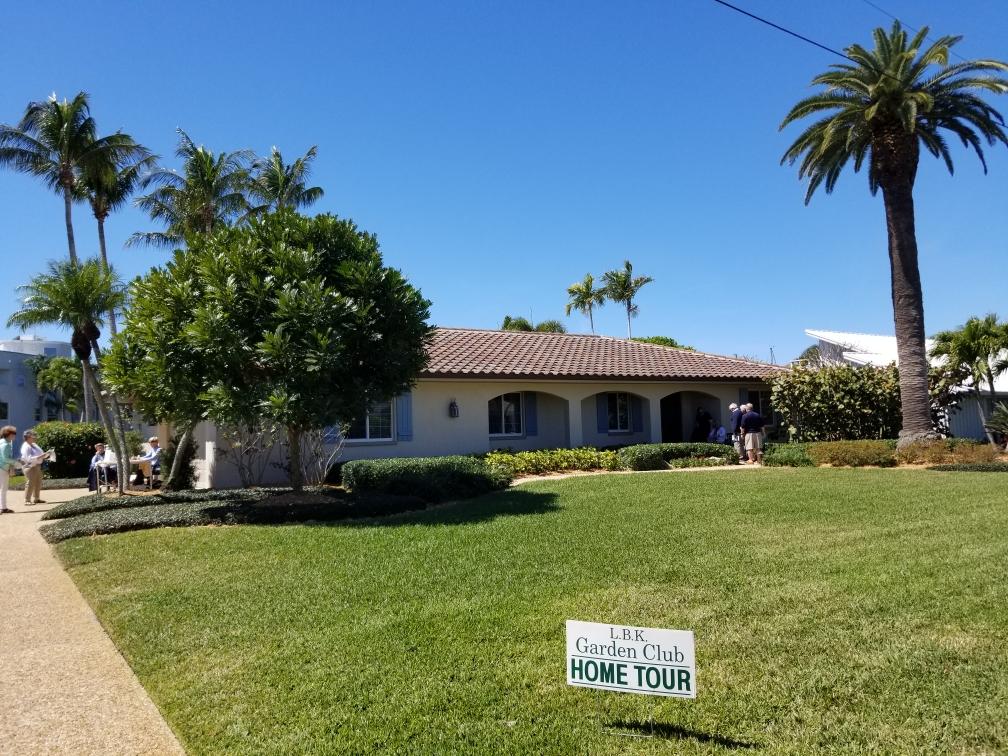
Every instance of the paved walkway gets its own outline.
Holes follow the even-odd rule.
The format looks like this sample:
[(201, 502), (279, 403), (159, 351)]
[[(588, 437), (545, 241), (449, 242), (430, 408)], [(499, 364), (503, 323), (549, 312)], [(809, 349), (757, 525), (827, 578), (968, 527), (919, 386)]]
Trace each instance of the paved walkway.
[(37, 529), (40, 513), (53, 504), (87, 493), (81, 490), (42, 492), (48, 504), (26, 508), (20, 491), (9, 491), (8, 504), (17, 513), (0, 516), (0, 754), (179, 754), (184, 753), (168, 726)]

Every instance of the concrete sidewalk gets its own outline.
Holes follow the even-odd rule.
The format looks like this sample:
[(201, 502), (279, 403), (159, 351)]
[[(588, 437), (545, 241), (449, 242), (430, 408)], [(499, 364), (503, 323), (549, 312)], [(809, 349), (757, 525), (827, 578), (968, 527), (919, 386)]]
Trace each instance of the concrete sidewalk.
[(0, 516), (0, 754), (180, 754), (184, 752), (153, 703), (37, 530), (41, 513), (54, 504), (88, 493), (78, 489), (65, 491), (42, 491), (47, 504), (26, 507), (21, 491), (9, 491), (7, 504), (17, 513)]

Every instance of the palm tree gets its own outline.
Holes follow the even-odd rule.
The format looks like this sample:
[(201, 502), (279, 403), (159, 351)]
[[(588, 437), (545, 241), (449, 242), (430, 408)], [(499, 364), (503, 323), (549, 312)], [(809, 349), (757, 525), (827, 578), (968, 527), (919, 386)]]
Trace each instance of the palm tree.
[(566, 328), (559, 320), (553, 319), (546, 320), (536, 324), (534, 329), (536, 332), (557, 333), (566, 333)]
[(513, 317), (509, 315), (505, 315), (500, 329), (505, 331), (536, 332), (565, 333), (567, 328), (558, 320), (550, 319), (534, 324), (528, 319), (521, 316)]
[[(123, 466), (127, 457), (127, 447), (117, 399), (113, 394), (111, 412), (107, 408), (100, 380), (90, 359), (92, 355), (100, 356), (98, 340), (101, 334), (99, 327), (105, 314), (122, 306), (125, 298), (124, 290), (115, 273), (96, 258), (79, 263), (69, 261), (51, 262), (47, 273), (37, 275), (30, 283), (18, 288), (22, 295), (22, 308), (9, 317), (7, 327), (18, 326), (23, 330), (43, 325), (60, 325), (71, 329), (71, 346), (80, 359), (85, 382), (94, 395), (99, 415), (109, 441)], [(125, 471), (121, 470), (119, 486), (121, 493), (124, 489)]]
[(570, 316), (572, 310), (577, 310), (589, 318), (591, 331), (594, 335), (593, 312), (594, 308), (603, 306), (606, 298), (605, 288), (595, 288), (593, 276), (588, 272), (583, 280), (568, 287), (567, 292), (570, 299), (565, 308), (565, 315)]
[(164, 222), (167, 227), (164, 231), (134, 233), (126, 243), (130, 246), (142, 243), (165, 247), (182, 245), (187, 235), (193, 233), (209, 233), (221, 226), (225, 226), (246, 215), (250, 209), (247, 197), (251, 182), (248, 166), (255, 156), (249, 150), (243, 150), (218, 154), (202, 146), (197, 146), (183, 130), (178, 129), (179, 143), (175, 154), (183, 161), (182, 172), (160, 168), (141, 178), (141, 188), (156, 187), (153, 191), (138, 198), (134, 204), (149, 213), (153, 220)]
[(853, 44), (844, 51), (852, 62), (834, 65), (831, 70), (812, 79), (826, 90), (798, 102), (785, 117), (781, 128), (813, 114), (828, 113), (807, 127), (784, 154), (781, 163), (793, 164), (800, 159), (799, 178), (808, 178), (806, 205), (820, 185), (830, 194), (845, 166), (851, 161), (856, 173), (867, 162), (869, 188), (873, 195), (882, 189), (887, 223), (893, 307), (899, 362), (903, 426), (899, 436), (901, 446), (922, 438), (934, 438), (928, 400), (928, 375), (922, 295), (918, 265), (913, 192), (921, 147), (943, 160), (951, 173), (954, 164), (944, 135), (948, 132), (975, 150), (986, 172), (981, 142), (1008, 144), (1002, 116), (975, 92), (1008, 92), (1008, 80), (992, 72), (1008, 71), (1008, 64), (986, 59), (949, 64), (949, 51), (962, 37), (944, 36), (922, 49), (930, 29), (922, 28), (911, 40), (897, 21), (888, 34), (882, 28), (874, 31), (874, 51)]
[[(104, 224), (109, 215), (125, 206), (138, 187), (143, 176), (156, 168), (156, 158), (144, 147), (137, 145), (137, 152), (121, 161), (110, 159), (87, 166), (81, 178), (81, 187), (88, 200), (97, 223), (101, 259), (107, 270), (108, 260)], [(115, 335), (117, 331), (115, 312), (109, 311), (109, 327), (111, 334)]]
[(17, 126), (0, 125), (0, 164), (43, 178), (47, 186), (63, 196), (69, 258), (76, 263), (77, 256), (72, 221), (72, 202), (79, 197), (78, 184), (81, 172), (103, 162), (121, 162), (138, 155), (141, 148), (127, 135), (118, 132), (107, 137), (97, 138), (95, 121), (90, 114), (88, 95), (80, 91), (73, 100), (58, 101), (54, 93), (46, 101), (30, 102)]
[(983, 318), (972, 317), (959, 329), (952, 331), (944, 331), (935, 335), (931, 356), (944, 361), (945, 365), (953, 369), (960, 368), (969, 376), (976, 399), (981, 421), (991, 443), (995, 443), (992, 430), (988, 428), (987, 413), (981, 388), (984, 383), (988, 386), (990, 410), (994, 409), (996, 401), (995, 379), (1008, 368), (1008, 323), (999, 323), (995, 314), (989, 314)]
[(82, 370), (79, 361), (66, 357), (53, 357), (47, 361), (46, 365), (36, 374), (36, 386), (40, 392), (51, 392), (57, 395), (59, 402), (61, 419), (66, 420), (65, 412), (68, 408), (72, 413), (76, 408), (76, 400), (81, 396), (82, 376)]
[(281, 152), (274, 146), (269, 157), (257, 159), (253, 165), (254, 176), (249, 193), (263, 204), (254, 208), (252, 212), (265, 212), (282, 208), (299, 209), (313, 204), (325, 194), (320, 187), (306, 188), (306, 181), (310, 175), (311, 165), (317, 154), (317, 146), (312, 146), (305, 154), (290, 164), (285, 164)]
[(627, 314), (628, 338), (632, 338), (631, 325), (631, 318), (638, 314), (639, 308), (633, 301), (640, 289), (645, 285), (653, 281), (652, 277), (644, 276), (634, 277), (632, 266), (629, 260), (625, 260), (623, 269), (606, 272), (603, 276), (605, 297), (624, 306)]

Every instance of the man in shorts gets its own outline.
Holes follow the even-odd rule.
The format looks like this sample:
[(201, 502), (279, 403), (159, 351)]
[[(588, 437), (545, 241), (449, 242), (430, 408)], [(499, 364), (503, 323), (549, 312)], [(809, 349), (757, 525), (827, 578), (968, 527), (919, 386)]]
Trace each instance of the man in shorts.
[(759, 413), (754, 411), (752, 403), (745, 405), (746, 411), (741, 420), (741, 428), (745, 436), (745, 447), (748, 457), (747, 464), (761, 464), (763, 455), (763, 433), (765, 421)]

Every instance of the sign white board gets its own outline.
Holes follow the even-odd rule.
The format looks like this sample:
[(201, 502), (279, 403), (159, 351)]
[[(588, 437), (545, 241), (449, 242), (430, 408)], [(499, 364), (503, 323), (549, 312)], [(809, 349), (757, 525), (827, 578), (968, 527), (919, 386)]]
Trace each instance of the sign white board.
[(642, 694), (696, 698), (696, 684), (694, 635), (692, 631), (649, 628), (566, 620), (567, 681), (569, 685)]

